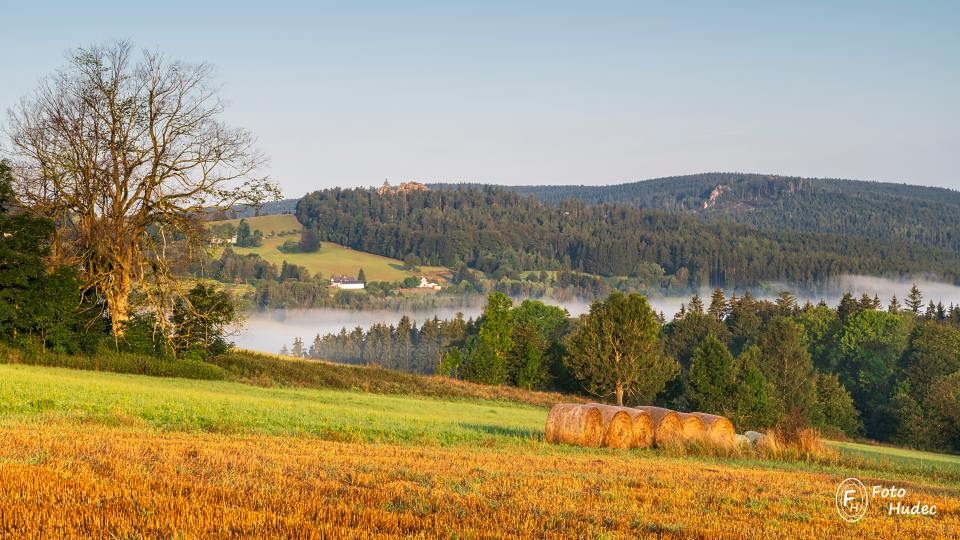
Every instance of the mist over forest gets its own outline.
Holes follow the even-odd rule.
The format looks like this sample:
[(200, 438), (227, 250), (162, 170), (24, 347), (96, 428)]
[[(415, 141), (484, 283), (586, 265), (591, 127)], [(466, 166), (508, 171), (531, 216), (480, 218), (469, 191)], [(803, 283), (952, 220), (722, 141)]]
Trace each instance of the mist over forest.
[[(296, 337), (308, 342), (317, 335), (339, 332), (343, 327), (349, 331), (359, 326), (366, 329), (375, 324), (395, 324), (404, 314), (418, 324), (435, 317), (441, 320), (453, 319), (460, 312), (466, 319), (475, 318), (482, 312), (484, 299), (479, 296), (471, 306), (459, 308), (442, 307), (418, 310), (363, 309), (359, 310), (327, 308), (301, 309), (269, 309), (249, 313), (233, 338), (237, 347), (266, 352), (278, 352), (283, 345), (289, 346)], [(885, 306), (894, 294), (902, 303), (914, 283), (922, 290), (926, 298), (948, 305), (960, 305), (960, 286), (920, 278), (895, 280), (870, 276), (846, 275), (838, 278), (831, 284), (829, 293), (821, 296), (813, 295), (789, 284), (774, 284), (750, 291), (757, 299), (773, 299), (780, 290), (792, 291), (801, 303), (806, 302), (817, 303), (822, 301), (831, 306), (837, 306), (844, 291), (857, 295), (879, 296)], [(648, 301), (652, 308), (669, 320), (691, 299), (689, 295), (677, 296), (649, 296)], [(590, 303), (582, 300), (560, 302), (549, 298), (540, 298), (544, 303), (566, 309), (572, 318), (590, 311)], [(706, 300), (713, 291), (709, 289), (703, 289), (697, 294)], [(514, 298), (514, 303), (519, 304), (524, 298)]]

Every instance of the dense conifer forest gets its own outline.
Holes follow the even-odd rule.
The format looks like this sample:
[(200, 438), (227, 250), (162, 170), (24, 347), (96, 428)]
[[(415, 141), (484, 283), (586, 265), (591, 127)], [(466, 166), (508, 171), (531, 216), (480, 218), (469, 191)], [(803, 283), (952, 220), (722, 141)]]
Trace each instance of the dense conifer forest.
[(718, 219), (640, 208), (633, 205), (593, 204), (571, 199), (553, 205), (500, 188), (466, 186), (453, 189), (391, 191), (364, 189), (331, 189), (307, 194), (297, 205), (296, 217), (306, 226), (316, 229), (323, 241), (333, 241), (356, 249), (402, 259), (412, 253), (426, 263), (458, 268), (461, 264), (486, 273), (503, 275), (530, 270), (569, 270), (608, 277), (648, 275), (663, 282), (680, 283), (693, 287), (716, 286), (737, 290), (772, 281), (790, 282), (811, 290), (844, 273), (897, 277), (925, 273), (953, 282), (960, 278), (960, 253), (918, 244), (909, 240), (772, 229)]
[(709, 218), (719, 217), (772, 230), (789, 230), (830, 233), (888, 240), (899, 240), (957, 251), (960, 247), (960, 192), (950, 189), (891, 183), (733, 173), (707, 173), (685, 176), (671, 177), (607, 186), (514, 186), (506, 188), (522, 195), (529, 195), (554, 205), (571, 198), (594, 204), (623, 204), (649, 209), (690, 213)]

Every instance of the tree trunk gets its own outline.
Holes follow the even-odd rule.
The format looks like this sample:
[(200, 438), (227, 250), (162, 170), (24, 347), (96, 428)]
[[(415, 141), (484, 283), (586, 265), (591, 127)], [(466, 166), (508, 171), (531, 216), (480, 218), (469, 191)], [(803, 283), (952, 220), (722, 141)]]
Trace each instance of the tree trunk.
[(108, 290), (104, 291), (111, 320), (111, 330), (116, 341), (124, 336), (126, 323), (129, 318), (129, 297), (132, 287), (130, 272), (130, 265), (125, 262), (117, 265), (113, 271), (112, 279), (108, 285)]
[(623, 406), (623, 399), (624, 391), (622, 381), (618, 380), (616, 384), (616, 397), (618, 406)]

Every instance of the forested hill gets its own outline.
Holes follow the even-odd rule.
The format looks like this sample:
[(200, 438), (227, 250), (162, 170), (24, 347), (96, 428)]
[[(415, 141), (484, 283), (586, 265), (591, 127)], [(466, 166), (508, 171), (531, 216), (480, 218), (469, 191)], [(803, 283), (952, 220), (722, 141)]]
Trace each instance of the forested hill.
[(762, 281), (781, 280), (811, 287), (844, 273), (896, 276), (932, 273), (955, 282), (960, 274), (960, 254), (899, 241), (859, 238), (829, 234), (759, 229), (748, 225), (620, 205), (592, 205), (576, 200), (551, 205), (498, 187), (394, 191), (329, 189), (308, 194), (297, 205), (296, 214), (300, 222), (319, 231), (321, 238), (358, 249), (401, 259), (412, 253), (427, 263), (457, 267), (461, 262), (485, 272), (508, 274), (516, 271), (569, 269), (605, 276), (667, 275), (691, 285), (752, 286)]
[(572, 198), (591, 203), (627, 204), (643, 208), (682, 212), (734, 220), (768, 229), (822, 232), (886, 239), (898, 239), (960, 252), (960, 192), (948, 189), (900, 184), (833, 179), (818, 179), (735, 173), (707, 173), (694, 175), (663, 178), (609, 186), (511, 186), (506, 188), (523, 195), (531, 195), (551, 204)]

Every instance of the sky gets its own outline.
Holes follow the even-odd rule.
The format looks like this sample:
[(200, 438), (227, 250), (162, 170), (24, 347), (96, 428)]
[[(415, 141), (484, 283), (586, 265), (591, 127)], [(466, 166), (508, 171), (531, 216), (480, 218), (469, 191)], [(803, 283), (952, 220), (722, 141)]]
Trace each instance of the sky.
[(798, 2), (789, 7), (780, 2), (499, 2), (193, 2), (5, 2), (0, 40), (0, 109), (7, 109), (33, 90), (41, 78), (62, 67), (71, 48), (123, 39), (182, 61), (213, 63), (228, 107), (226, 121), (251, 130), (269, 161), (264, 171), (290, 196), (332, 186), (366, 186), (399, 181), (462, 181), (507, 184), (609, 184), (697, 172), (730, 171), (890, 181), (960, 188), (960, 2)]

